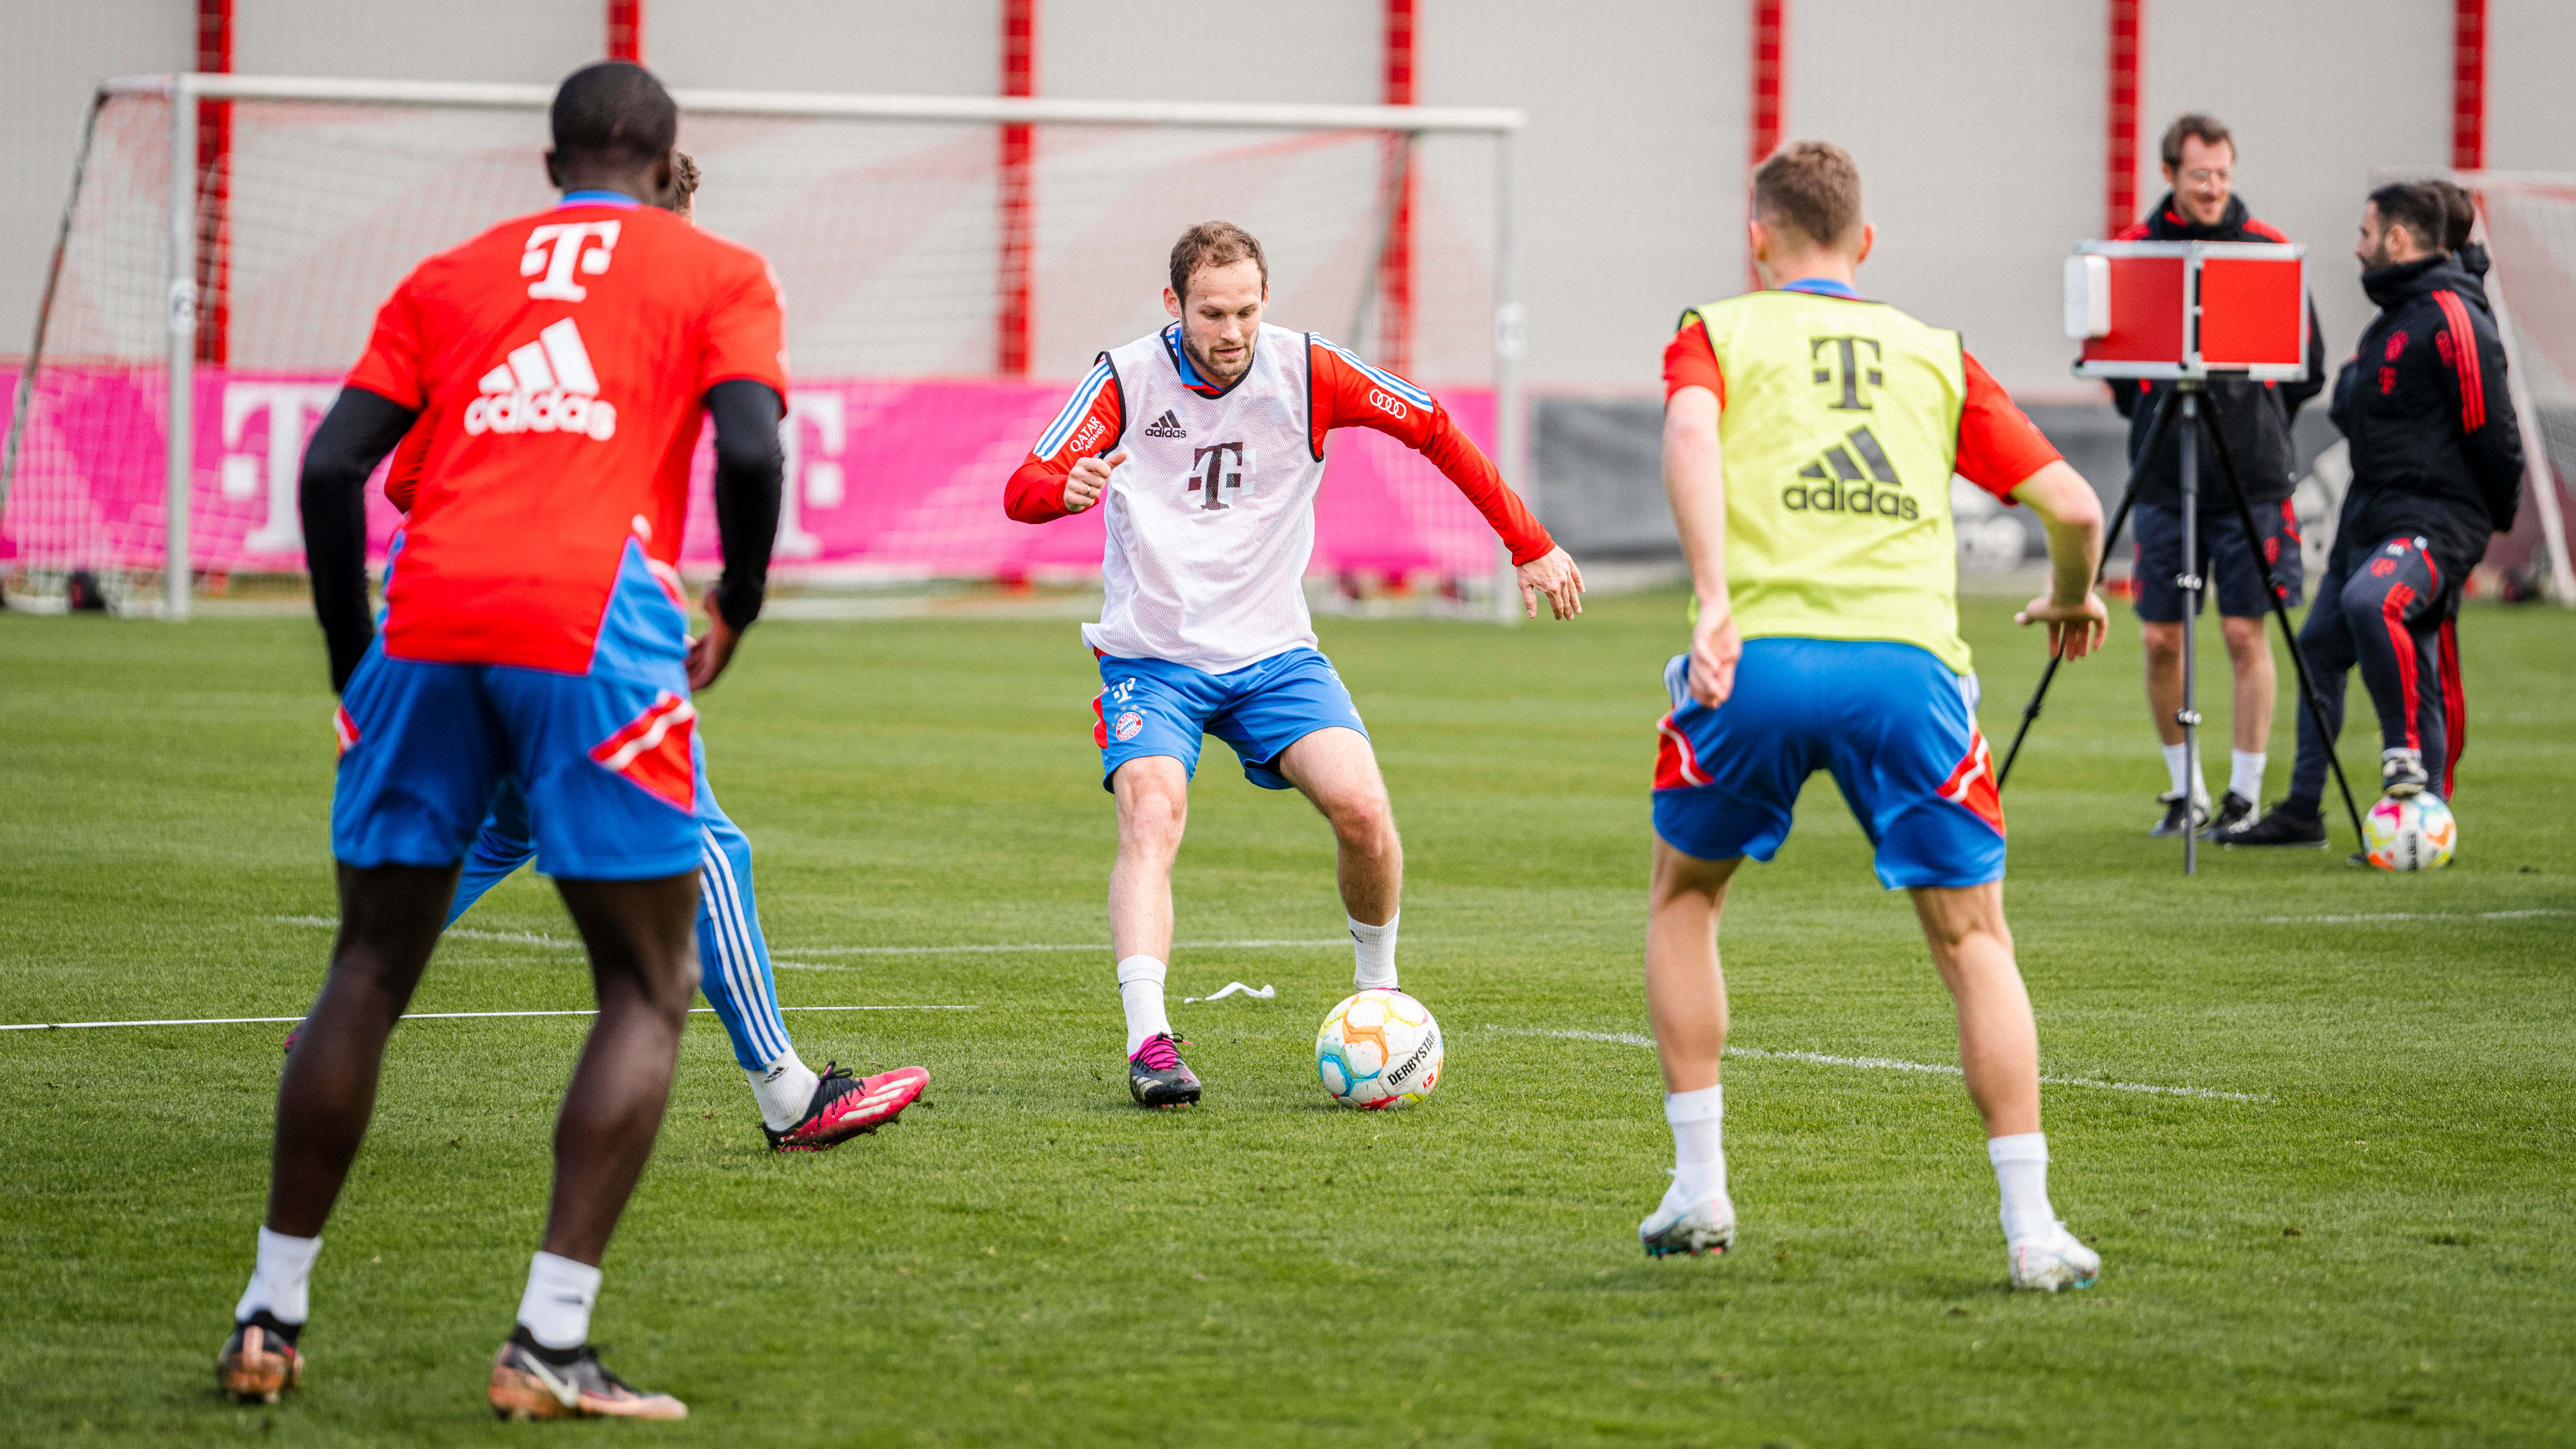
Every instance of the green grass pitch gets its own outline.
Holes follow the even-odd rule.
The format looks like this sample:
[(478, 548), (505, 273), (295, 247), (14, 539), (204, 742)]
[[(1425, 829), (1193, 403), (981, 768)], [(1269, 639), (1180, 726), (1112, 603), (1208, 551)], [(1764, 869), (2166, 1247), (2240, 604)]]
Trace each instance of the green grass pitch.
[[(2014, 834), (2008, 903), (2040, 1018), (2055, 1203), (2106, 1259), (2099, 1288), (2052, 1298), (2008, 1294), (1991, 1177), (1957, 1077), (1747, 1053), (1728, 1065), (1730, 1169), (1744, 1236), (1724, 1259), (1648, 1262), (1633, 1238), (1670, 1156), (1639, 990), (1649, 775), (1660, 661), (1684, 639), (1677, 595), (1602, 600), (1567, 626), (1327, 621), (1324, 639), (1373, 727), (1409, 847), (1403, 977), (1447, 1029), (1448, 1073), (1422, 1111), (1377, 1116), (1331, 1109), (1311, 1072), (1311, 1027), (1350, 988), (1347, 946), (1185, 944), (1170, 989), (1209, 1101), (1151, 1116), (1127, 1102), (1107, 950), (938, 950), (1100, 943), (1113, 828), (1088, 737), (1096, 676), (1065, 622), (767, 623), (703, 705), (716, 786), (756, 847), (759, 897), (789, 1006), (970, 1006), (973, 1010), (790, 1014), (809, 1060), (930, 1066), (932, 1092), (894, 1128), (822, 1157), (771, 1157), (713, 1018), (693, 1017), (666, 1131), (613, 1250), (595, 1332), (621, 1373), (692, 1404), (678, 1427), (502, 1429), (481, 1406), (483, 1369), (508, 1327), (543, 1209), (550, 1117), (582, 1029), (579, 1018), (417, 1021), (397, 1033), (376, 1125), (319, 1259), (307, 1389), (273, 1411), (220, 1404), (209, 1366), (245, 1276), (263, 1196), (279, 1026), (0, 1032), (0, 1255), (13, 1312), (0, 1349), (0, 1442), (520, 1442), (533, 1436), (679, 1444), (2564, 1444), (2576, 1405), (2576, 945), (2576, 619), (2474, 607), (2462, 623), (2472, 727), (2457, 800), (2465, 848), (2446, 872), (2391, 878), (2322, 853), (2212, 854), (2186, 882), (2176, 844), (2143, 838), (2160, 784), (2125, 617), (2108, 657), (2067, 670), (2006, 797)], [(0, 616), (0, 1022), (294, 1015), (325, 967), (331, 731), (318, 633), (302, 618), (153, 623)], [(1859, 832), (1821, 778), (1781, 859), (1740, 878), (1723, 940), (1742, 1048), (1953, 1063), (1951, 1019), (1904, 900), (1875, 889)], [(1176, 881), (1183, 943), (1335, 941), (1330, 835), (1300, 800), (1254, 790), (1212, 741)], [(416, 1011), (586, 1006), (586, 979), (550, 889), (526, 874), (499, 888), (441, 948)], [(1967, 601), (1999, 754), (2041, 657), (2000, 600)], [(1234, 979), (1280, 987), (1277, 1000), (1178, 1005)], [(2272, 744), (2276, 793), (2291, 755), (2287, 686)], [(2376, 736), (2355, 721), (2347, 759), (2370, 774)], [(2102, 1082), (2201, 1088), (2247, 1099), (2116, 1091)]]

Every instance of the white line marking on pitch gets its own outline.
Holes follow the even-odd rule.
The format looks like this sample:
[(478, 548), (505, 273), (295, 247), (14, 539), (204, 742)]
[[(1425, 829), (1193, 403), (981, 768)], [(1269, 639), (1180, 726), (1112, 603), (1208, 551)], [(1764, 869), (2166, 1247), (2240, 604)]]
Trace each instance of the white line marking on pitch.
[[(177, 1026), (228, 1024), (292, 1024), (305, 1020), (300, 1016), (273, 1016), (267, 1017), (178, 1019), (0, 1024), (0, 1031), (56, 1030), (90, 1028)], [(429, 1019), (517, 1018), (595, 1016), (596, 1009), (557, 1010), (406, 1013), (402, 1020)], [(929, 1004), (919, 1005), (790, 1006), (778, 1008), (787, 1012), (921, 1011), (964, 1011), (978, 1009), (972, 1005)], [(689, 1014), (712, 1014), (712, 1008), (695, 1008)]]
[(2448, 920), (2507, 920), (2576, 915), (2576, 910), (2550, 909), (2523, 909), (2472, 913), (2442, 912), (2414, 912), (2297, 916), (2273, 916), (2264, 918), (2265, 923), (2357, 923), (2391, 921)]
[[(797, 956), (987, 954), (1022, 952), (1110, 951), (1115, 948), (1106, 943), (1010, 943), (915, 946), (877, 946), (793, 947)], [(492, 931), (451, 927), (442, 934), (466, 939), (574, 950), (582, 949), (581, 941), (529, 932)], [(1349, 945), (1348, 937), (1317, 940), (1264, 939), (1174, 943), (1175, 949), (1263, 949), (1336, 947)], [(315, 916), (281, 916), (273, 918), (281, 923), (336, 930), (339, 920)], [(814, 971), (843, 971), (851, 968), (772, 957), (772, 967)]]
[[(1964, 1075), (1958, 1066), (1873, 1057), (1850, 1057), (1800, 1051), (1759, 1049), (1729, 1045), (1723, 1051), (1724, 1056), (1806, 1062), (1811, 1064), (1953, 1076)], [(2105, 1081), (2042, 1075), (2043, 1084), (2075, 1086), (2160, 1095), (2257, 1102), (2271, 1102), (2271, 1096), (2199, 1088)], [(1654, 1047), (1654, 1038), (1643, 1034), (1487, 1026), (1487, 1030), (1511, 1035), (1534, 1036)]]

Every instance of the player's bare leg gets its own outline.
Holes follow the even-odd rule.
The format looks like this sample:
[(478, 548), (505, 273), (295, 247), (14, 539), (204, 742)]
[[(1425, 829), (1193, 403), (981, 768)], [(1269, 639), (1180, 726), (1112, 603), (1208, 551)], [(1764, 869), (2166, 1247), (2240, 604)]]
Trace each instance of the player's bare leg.
[(1662, 1202), (1640, 1225), (1640, 1241), (1651, 1256), (1728, 1250), (1735, 1238), (1735, 1216), (1725, 1181), (1720, 1064), (1727, 1028), (1727, 1006), (1716, 936), (1723, 902), (1741, 857), (1712, 861), (1692, 857), (1659, 839), (1655, 840), (1645, 972), (1648, 1009), (1667, 1087), (1666, 1112), (1677, 1145), (1673, 1180)]
[(495, 1357), (488, 1398), (496, 1413), (509, 1418), (609, 1417), (686, 1418), (686, 1407), (669, 1395), (640, 1393), (603, 1369), (587, 1342), (590, 1312), (602, 1278), (598, 1265), (652, 1150), (667, 1104), (682, 1030), (697, 983), (698, 961), (693, 937), (701, 883), (695, 873), (643, 881), (556, 881), (588, 951), (599, 1011), (559, 1113), (554, 1142), (555, 1175), (542, 1251), (535, 1256), (513, 1335)]
[(1164, 1007), (1163, 988), (1174, 928), (1171, 876), (1186, 826), (1189, 776), (1181, 761), (1170, 756), (1143, 756), (1122, 764), (1110, 779), (1117, 810), (1119, 842), (1109, 887), (1109, 907), (1117, 976), (1126, 1019), (1131, 1095), (1142, 1105), (1158, 1107), (1198, 1101), (1202, 1084), (1181, 1059)]
[(413, 994), (441, 930), (457, 876), (456, 867), (355, 869), (343, 864), (338, 871), (341, 923), (326, 981), (287, 1060), (279, 1091), (269, 1201), (252, 1279), (235, 1312), (236, 1326), (216, 1364), (221, 1389), (236, 1400), (269, 1402), (301, 1380), (302, 1361), (296, 1340), (307, 1317), (309, 1275), (323, 1229), (369, 1126), (387, 1040)]
[(2001, 904), (2001, 881), (1971, 887), (1914, 889), (1911, 893), (1934, 960), (1957, 1009), (1961, 1065), (1971, 1097), (1985, 1125), (2000, 1192), (2014, 1286), (2053, 1291), (2062, 1286), (2089, 1287), (2099, 1272), (2099, 1259), (2056, 1220), (2046, 1190), (2046, 1145), (2040, 1122), (2036, 1027)]
[(1355, 950), (1355, 987), (1363, 989), (1398, 987), (1395, 958), (1403, 868), (1402, 847), (1383, 779), (1367, 738), (1354, 729), (1328, 726), (1303, 736), (1281, 752), (1276, 768), (1330, 821), (1337, 839), (1337, 880)]

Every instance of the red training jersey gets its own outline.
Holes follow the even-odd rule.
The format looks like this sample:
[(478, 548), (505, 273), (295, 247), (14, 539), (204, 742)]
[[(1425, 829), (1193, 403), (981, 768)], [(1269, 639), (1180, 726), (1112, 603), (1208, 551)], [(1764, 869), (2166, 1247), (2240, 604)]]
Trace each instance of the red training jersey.
[[(1338, 427), (1361, 426), (1383, 432), (1423, 455), (1467, 497), (1506, 544), (1516, 567), (1546, 555), (1556, 544), (1493, 464), (1439, 404), (1393, 411), (1386, 405), (1387, 390), (1339, 347), (1307, 335), (1311, 385), (1309, 443), (1314, 455), (1321, 458), (1327, 434)], [(1043, 457), (1032, 450), (1005, 486), (1005, 509), (1011, 519), (1036, 525), (1069, 515), (1063, 504), (1065, 478), (1079, 459), (1101, 453), (1125, 432), (1122, 391), (1097, 370), (1086, 384), (1094, 393), (1081, 421), (1060, 431), (1063, 440)], [(1214, 397), (1223, 390), (1204, 385), (1196, 389)]]
[(391, 658), (585, 672), (630, 537), (655, 561), (676, 566), (704, 394), (718, 382), (750, 378), (785, 394), (783, 323), (776, 283), (762, 257), (657, 208), (582, 200), (504, 223), (417, 266), (379, 311), (369, 349), (346, 381), (421, 414), (388, 482), (390, 498), (411, 513), (387, 595), (383, 647)]
[[(2010, 491), (2061, 455), (1974, 357), (1962, 350), (1965, 391), (1958, 432), (1954, 471), (1982, 489), (2011, 503)], [(1687, 318), (1668, 343), (1663, 357), (1666, 401), (1683, 386), (1702, 386), (1716, 394), (1722, 408), (1726, 398), (1725, 381), (1706, 332), (1695, 316)]]

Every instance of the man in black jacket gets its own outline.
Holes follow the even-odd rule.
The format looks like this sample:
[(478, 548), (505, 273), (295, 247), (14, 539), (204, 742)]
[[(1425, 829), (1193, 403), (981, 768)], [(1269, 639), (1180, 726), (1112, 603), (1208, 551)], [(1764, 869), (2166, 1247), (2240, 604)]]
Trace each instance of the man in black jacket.
[[(2290, 503), (2295, 463), (2290, 424), (2299, 407), (2323, 389), (2324, 353), (2312, 302), (2309, 319), (2308, 381), (2296, 383), (2213, 378), (2206, 392), (2261, 538), (2250, 547), (2214, 458), (2201, 446), (2195, 558), (2215, 589), (2233, 676), (2230, 783), (2215, 820), (2209, 821), (2208, 790), (2185, 755), (2184, 732), (2176, 717), (2184, 703), (2184, 593), (2175, 581), (2185, 562), (2180, 487), (2182, 420), (2176, 407), (2153, 456), (2137, 467), (2157, 406), (2174, 390), (2171, 381), (2124, 380), (2111, 384), (2115, 403), (2129, 419), (2137, 554), (2132, 579), (2142, 630), (2149, 702), (2168, 770), (2170, 789), (2158, 798), (2165, 812), (2149, 834), (2163, 836), (2206, 822), (2214, 832), (2252, 820), (2261, 792), (2276, 683), (2266, 632), (2265, 562), (2292, 604), (2303, 585), (2298, 524)], [(2164, 176), (2171, 189), (2145, 220), (2121, 233), (2119, 240), (2283, 243), (2284, 234), (2249, 215), (2246, 204), (2232, 193), (2233, 144), (2228, 129), (2214, 117), (2188, 113), (2169, 126), (2160, 143)]]
[(2299, 638), (2328, 716), (2323, 734), (2303, 712), (2290, 796), (2257, 822), (2220, 838), (2230, 844), (2323, 846), (2326, 837), (2319, 810), (2349, 671), (2357, 662), (2381, 719), (2384, 793), (2399, 798), (2431, 790), (2448, 799), (2465, 728), (2454, 618), (2463, 582), (2495, 533), (2510, 529), (2517, 507), (2524, 460), (2496, 324), (2479, 278), (2445, 247), (2452, 238), (2443, 195), (2433, 184), (2396, 184), (2375, 190), (2365, 207), (2356, 253), (2363, 265), (2362, 286), (2381, 309), (2337, 380), (2331, 415), (2349, 442), (2353, 473), (2327, 572)]

